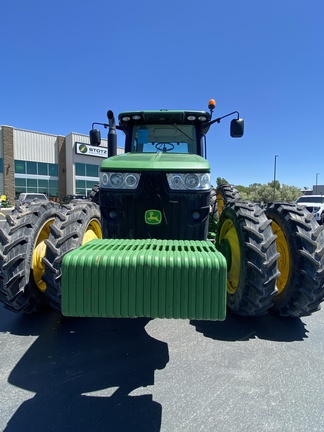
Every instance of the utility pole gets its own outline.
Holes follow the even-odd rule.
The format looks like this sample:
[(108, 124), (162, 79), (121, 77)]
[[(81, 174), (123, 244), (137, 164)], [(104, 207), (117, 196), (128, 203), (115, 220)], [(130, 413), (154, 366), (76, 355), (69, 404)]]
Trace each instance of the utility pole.
[(316, 181), (315, 194), (317, 194), (318, 179), (318, 175), (321, 173), (316, 173)]

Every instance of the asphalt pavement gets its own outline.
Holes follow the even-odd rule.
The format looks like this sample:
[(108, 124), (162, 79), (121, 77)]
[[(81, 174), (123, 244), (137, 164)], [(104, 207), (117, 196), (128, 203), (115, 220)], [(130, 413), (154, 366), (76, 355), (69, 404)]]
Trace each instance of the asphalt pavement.
[(12, 313), (0, 306), (0, 431), (46, 431), (179, 431), (184, 432), (213, 431), (324, 431), (324, 321), (323, 310), (304, 319), (283, 319), (271, 315), (257, 318), (243, 318), (229, 314), (225, 322), (211, 322), (176, 320), (66, 318), (54, 312), (39, 316), (26, 316)]
[(66, 318), (54, 312), (42, 315), (25, 316), (10, 312), (0, 305), (0, 431), (17, 432), (77, 431), (178, 432), (251, 432), (274, 431), (287, 432), (324, 431), (324, 314), (322, 310), (308, 317), (297, 319), (282, 318), (271, 315), (255, 318), (245, 318), (229, 314), (224, 322), (212, 322), (181, 320)]

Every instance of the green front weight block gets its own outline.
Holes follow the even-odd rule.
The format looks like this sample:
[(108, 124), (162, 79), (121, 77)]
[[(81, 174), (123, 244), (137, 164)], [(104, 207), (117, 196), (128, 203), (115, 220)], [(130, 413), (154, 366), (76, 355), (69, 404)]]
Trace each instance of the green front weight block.
[(100, 239), (91, 241), (83, 246), (65, 255), (62, 265), (62, 314), (68, 316), (97, 317), (125, 317), (176, 318), (210, 320), (224, 320), (226, 316), (226, 293), (227, 267), (225, 258), (210, 241), (162, 240), (141, 240)]

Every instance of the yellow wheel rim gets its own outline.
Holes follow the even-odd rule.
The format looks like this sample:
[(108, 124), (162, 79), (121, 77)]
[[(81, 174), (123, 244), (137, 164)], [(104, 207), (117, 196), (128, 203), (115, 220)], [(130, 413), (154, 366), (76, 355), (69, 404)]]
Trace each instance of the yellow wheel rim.
[(36, 240), (33, 252), (32, 259), (32, 266), (34, 281), (38, 289), (42, 292), (46, 292), (46, 285), (42, 278), (45, 272), (45, 268), (43, 263), (43, 259), (46, 253), (46, 247), (45, 240), (48, 239), (50, 232), (50, 225), (54, 222), (54, 218), (47, 221), (42, 227)]
[(101, 225), (97, 219), (92, 219), (89, 223), (88, 225), (85, 233), (82, 240), (82, 245), (83, 245), (92, 240), (97, 239), (101, 239), (102, 237)]
[(276, 244), (277, 251), (280, 255), (278, 262), (278, 269), (281, 274), (277, 281), (277, 285), (278, 291), (277, 295), (283, 292), (286, 286), (289, 277), (290, 265), (289, 247), (285, 236), (281, 228), (276, 222), (272, 221), (272, 229), (274, 233), (277, 237)]
[(234, 294), (238, 287), (240, 278), (241, 260), (241, 256), (238, 236), (234, 224), (231, 220), (226, 220), (222, 225), (220, 229), (219, 238), (220, 250), (224, 255), (227, 261), (228, 268), (227, 279), (227, 290), (229, 294)]
[(223, 210), (225, 203), (223, 196), (221, 194), (217, 194), (216, 196), (217, 204), (217, 213), (218, 221)]

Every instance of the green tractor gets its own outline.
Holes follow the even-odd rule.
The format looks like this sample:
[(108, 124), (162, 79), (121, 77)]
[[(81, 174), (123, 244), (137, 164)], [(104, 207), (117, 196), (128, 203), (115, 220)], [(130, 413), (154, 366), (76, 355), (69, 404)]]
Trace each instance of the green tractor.
[[(318, 310), (324, 296), (324, 231), (306, 209), (290, 204), (273, 202), (263, 210), (256, 204), (241, 200), (238, 191), (228, 184), (212, 188), (210, 178), (210, 166), (206, 158), (206, 134), (211, 126), (229, 116), (237, 116), (231, 122), (231, 137), (242, 137), (245, 124), (236, 111), (212, 120), (215, 102), (211, 99), (208, 111), (172, 110), (122, 112), (119, 116), (117, 125), (112, 110), (107, 113), (108, 123), (94, 123), (90, 132), (91, 145), (101, 145), (100, 131), (93, 126), (98, 124), (108, 128), (108, 158), (101, 163), (99, 185), (93, 189), (89, 201), (61, 205), (53, 202), (16, 207), (6, 218), (6, 222), (0, 229), (0, 300), (11, 311), (29, 313), (50, 307), (68, 316), (93, 317), (138, 317), (225, 320), (227, 309), (239, 315), (258, 316), (271, 311), (282, 316), (301, 317)], [(125, 133), (125, 153), (117, 154), (117, 130)]]

